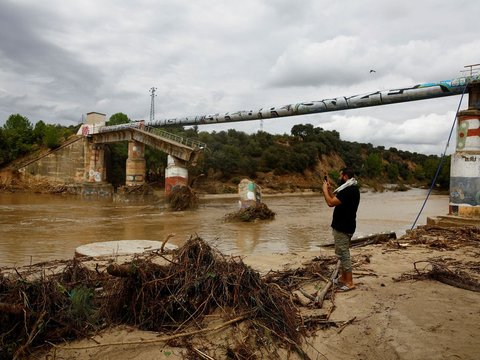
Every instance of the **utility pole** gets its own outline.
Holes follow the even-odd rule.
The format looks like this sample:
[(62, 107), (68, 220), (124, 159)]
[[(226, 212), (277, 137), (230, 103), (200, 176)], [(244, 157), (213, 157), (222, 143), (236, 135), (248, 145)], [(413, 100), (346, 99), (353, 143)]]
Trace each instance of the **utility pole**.
[(156, 95), (155, 92), (157, 89), (154, 87), (150, 88), (149, 90), (151, 98), (150, 116), (150, 122), (154, 121), (155, 119), (155, 108), (154, 99)]

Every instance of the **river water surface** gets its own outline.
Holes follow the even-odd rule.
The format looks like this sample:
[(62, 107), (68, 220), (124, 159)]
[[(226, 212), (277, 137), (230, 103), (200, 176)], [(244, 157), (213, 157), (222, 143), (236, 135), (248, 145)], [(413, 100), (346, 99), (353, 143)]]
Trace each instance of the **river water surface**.
[[(326, 205), (321, 194), (265, 196), (263, 200), (271, 210), (277, 213), (275, 220), (255, 223), (227, 223), (221, 220), (226, 214), (238, 210), (238, 198), (210, 196), (202, 199), (198, 211), (170, 212), (162, 199), (155, 204), (121, 203), (110, 200), (89, 200), (71, 196), (35, 194), (0, 193), (0, 266), (18, 266), (50, 260), (72, 258), (76, 247), (87, 243), (116, 240), (163, 240), (167, 234), (175, 233), (169, 242), (180, 246), (191, 236), (197, 234), (225, 254), (240, 255), (315, 250), (319, 245), (331, 242), (330, 222), (333, 210)], [(386, 231), (396, 231), (399, 236), (411, 227), (427, 194), (427, 190), (414, 189), (404, 192), (362, 193), (357, 219), (357, 236)], [(424, 225), (428, 216), (443, 215), (448, 212), (448, 195), (431, 195), (417, 225)]]

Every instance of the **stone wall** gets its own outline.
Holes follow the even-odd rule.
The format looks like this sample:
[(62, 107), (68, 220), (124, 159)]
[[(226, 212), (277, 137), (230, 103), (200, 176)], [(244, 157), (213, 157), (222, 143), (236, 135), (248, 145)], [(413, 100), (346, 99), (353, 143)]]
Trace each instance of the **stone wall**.
[(70, 184), (81, 183), (85, 181), (86, 162), (90, 159), (85, 156), (86, 148), (86, 138), (79, 136), (58, 148), (44, 155), (21, 167), (18, 171), (25, 176), (33, 176), (46, 179), (50, 181), (66, 184)]

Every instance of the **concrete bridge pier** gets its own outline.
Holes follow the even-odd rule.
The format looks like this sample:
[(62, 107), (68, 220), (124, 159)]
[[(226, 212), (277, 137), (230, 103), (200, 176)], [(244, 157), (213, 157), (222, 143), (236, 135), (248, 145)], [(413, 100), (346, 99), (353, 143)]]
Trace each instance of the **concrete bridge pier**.
[(174, 187), (179, 186), (188, 186), (188, 175), (187, 162), (176, 157), (168, 155), (167, 160), (167, 167), (165, 171), (165, 194), (169, 195)]
[(468, 109), (459, 112), (457, 118), (457, 137), (456, 150), (452, 157), (451, 165), (450, 194), (449, 214), (464, 217), (477, 219), (480, 224), (480, 81), (473, 81), (468, 86), (469, 96)]
[(450, 180), (449, 212), (448, 215), (435, 217), (427, 219), (427, 224), (433, 225), (456, 226), (472, 225), (477, 226), (480, 224), (480, 81), (473, 81), (468, 84), (467, 90), (469, 94), (468, 109), (460, 111), (457, 115), (457, 136), (456, 149), (451, 159)]
[(90, 158), (87, 176), (87, 181), (91, 183), (106, 182), (105, 152), (105, 144), (92, 144), (90, 152)]
[(128, 142), (128, 157), (126, 161), (126, 186), (132, 186), (141, 185), (145, 184), (146, 167), (145, 152), (145, 144), (134, 140)]

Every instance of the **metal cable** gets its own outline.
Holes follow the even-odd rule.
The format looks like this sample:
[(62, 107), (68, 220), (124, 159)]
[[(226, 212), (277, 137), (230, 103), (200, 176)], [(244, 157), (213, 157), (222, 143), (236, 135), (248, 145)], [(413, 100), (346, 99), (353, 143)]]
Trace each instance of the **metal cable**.
[(465, 93), (467, 88), (467, 83), (463, 90), (453, 121), (446, 145), (438, 166), (433, 180), (431, 184), (430, 188), (425, 199), (419, 212), (411, 228), (413, 230), (426, 204), (438, 177), (440, 171), (442, 167), (445, 158), (446, 152), (450, 143), (451, 137), (455, 126), (458, 113), (460, 111), (460, 107)]

